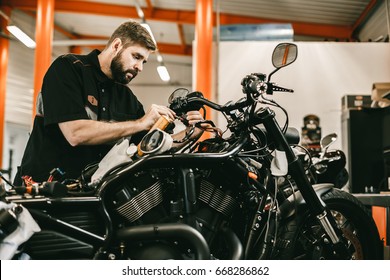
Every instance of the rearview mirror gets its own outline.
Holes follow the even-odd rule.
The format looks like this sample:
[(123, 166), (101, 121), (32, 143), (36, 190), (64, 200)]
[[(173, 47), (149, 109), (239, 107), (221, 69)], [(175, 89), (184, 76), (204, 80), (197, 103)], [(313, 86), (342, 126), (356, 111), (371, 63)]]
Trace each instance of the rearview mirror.
[(188, 89), (184, 88), (178, 88), (170, 95), (168, 99), (168, 103), (171, 104), (173, 103), (175, 99), (184, 97), (190, 93), (190, 91)]
[(327, 135), (321, 139), (320, 144), (321, 148), (324, 150), (325, 150), (333, 143), (337, 140), (337, 135), (336, 133), (332, 133), (328, 135)]
[(275, 48), (273, 52), (272, 59), (272, 64), (277, 68), (281, 68), (286, 66), (292, 63), (296, 60), (298, 50), (296, 45), (291, 43), (279, 43)]

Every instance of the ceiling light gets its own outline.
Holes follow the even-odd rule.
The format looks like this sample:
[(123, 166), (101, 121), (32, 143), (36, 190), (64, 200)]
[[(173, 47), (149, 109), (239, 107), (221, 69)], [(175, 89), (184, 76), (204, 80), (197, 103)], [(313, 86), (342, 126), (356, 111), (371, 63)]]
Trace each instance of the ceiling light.
[(161, 63), (163, 60), (162, 56), (158, 53), (157, 53), (156, 57), (158, 62)]
[(150, 27), (147, 23), (141, 23), (141, 27), (142, 25), (146, 30), (147, 28), (147, 30), (151, 36), (154, 43), (157, 45), (156, 41), (153, 35), (152, 31)]
[(9, 32), (25, 45), (29, 48), (33, 48), (32, 49), (36, 47), (36, 45), (35, 41), (31, 39), (28, 35), (21, 30), (21, 29), (14, 25), (10, 25), (6, 27)]
[(139, 4), (137, 0), (135, 2), (135, 4), (136, 10), (138, 15), (140, 19), (144, 20), (144, 14), (142, 9)]
[(166, 82), (170, 81), (170, 76), (166, 67), (164, 66), (166, 65), (159, 65), (157, 68), (158, 73), (162, 81)]

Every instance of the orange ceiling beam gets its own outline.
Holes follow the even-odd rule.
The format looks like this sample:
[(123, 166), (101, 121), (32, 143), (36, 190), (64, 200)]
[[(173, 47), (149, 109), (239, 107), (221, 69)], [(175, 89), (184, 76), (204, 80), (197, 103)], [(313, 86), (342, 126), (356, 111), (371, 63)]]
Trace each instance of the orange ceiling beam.
[[(74, 39), (79, 39), (79, 36), (57, 25), (54, 25), (54, 30), (55, 30), (61, 33), (69, 38)], [(24, 12), (34, 18), (36, 18), (36, 13), (32, 11), (27, 10)]]
[(369, 14), (373, 9), (377, 3), (377, 0), (371, 0), (366, 7), (360, 16), (355, 23), (352, 29), (355, 31), (355, 30), (359, 28), (361, 24), (362, 24)]
[(151, 0), (146, 0), (147, 8), (149, 9), (153, 9), (153, 6)]
[[(168, 54), (176, 54), (192, 56), (192, 45), (177, 44), (173, 44), (157, 42), (158, 47), (159, 51)], [(102, 36), (86, 35), (81, 35), (76, 39), (95, 40), (109, 40), (109, 37)], [(103, 45), (98, 46), (94, 45), (95, 46), (84, 46), (87, 47), (102, 47)]]
[(184, 46), (176, 44), (159, 43), (158, 41), (157, 45), (160, 52), (166, 54), (178, 55), (179, 54), (181, 55), (192, 56), (193, 53), (191, 45), (186, 45)]
[[(122, 5), (85, 1), (56, 0), (55, 7), (56, 12), (80, 13), (129, 18), (139, 18), (135, 7), (128, 5)], [(195, 12), (190, 11), (186, 11), (163, 9), (153, 7), (144, 9), (143, 10), (147, 19), (151, 20), (168, 21), (182, 23), (195, 24)], [(3, 0), (3, 5), (9, 6), (23, 10), (35, 10), (36, 6), (37, 0)]]
[(220, 14), (220, 25), (235, 24), (253, 24), (276, 23), (291, 23), (293, 27), (294, 34), (299, 35), (316, 36), (320, 37), (335, 38), (350, 38), (352, 34), (352, 28), (347, 26), (341, 26), (325, 24), (308, 23), (298, 22), (294, 22), (282, 20), (269, 19), (253, 17), (245, 17), (236, 15), (226, 14)]
[[(192, 56), (192, 47), (193, 46), (189, 45), (184, 46), (176, 44), (161, 43), (157, 43), (159, 51), (160, 52), (165, 54), (180, 55), (188, 56)], [(97, 39), (107, 40), (110, 38), (101, 38), (103, 37), (96, 38), (93, 36), (81, 36), (77, 39), (92, 39), (90, 40)], [(83, 45), (83, 47), (95, 49), (100, 49), (106, 45)]]
[(177, 28), (178, 27), (179, 36), (182, 48), (185, 48), (186, 46), (185, 36), (183, 26), (182, 24), (178, 24)]
[(353, 29), (350, 27), (332, 25), (314, 24), (310, 24), (299, 22), (292, 22), (292, 26), (295, 34), (300, 35), (321, 37), (333, 39), (333, 38), (344, 39), (352, 39)]
[[(161, 53), (170, 54), (183, 55), (188, 56), (192, 56), (192, 45), (185, 45), (183, 41), (181, 39), (181, 44), (173, 44), (157, 42), (157, 44), (158, 48)], [(109, 37), (102, 36), (86, 35), (81, 35), (76, 39), (95, 40), (109, 40)], [(97, 46), (95, 45), (93, 46), (89, 46), (85, 45), (84, 47), (96, 48), (100, 48), (104, 45)], [(179, 36), (183, 36), (183, 40), (184, 40), (184, 34)]]
[[(55, 9), (58, 12), (69, 12), (78, 13), (95, 14), (107, 16), (126, 17), (138, 18), (135, 7), (127, 5), (119, 5), (86, 1), (82, 1), (56, 0)], [(297, 22), (290, 22), (293, 26), (295, 35), (303, 35), (345, 39), (350, 38), (353, 32), (353, 27)], [(148, 3), (148, 7), (144, 9), (145, 17), (150, 20), (174, 22), (180, 24), (195, 24), (195, 11), (184, 11), (158, 8), (152, 7)], [(260, 23), (281, 23), (287, 21), (245, 16), (220, 13), (220, 24), (238, 24), (249, 23), (253, 24)], [(20, 9), (36, 9), (36, 0), (3, 0), (3, 4)]]

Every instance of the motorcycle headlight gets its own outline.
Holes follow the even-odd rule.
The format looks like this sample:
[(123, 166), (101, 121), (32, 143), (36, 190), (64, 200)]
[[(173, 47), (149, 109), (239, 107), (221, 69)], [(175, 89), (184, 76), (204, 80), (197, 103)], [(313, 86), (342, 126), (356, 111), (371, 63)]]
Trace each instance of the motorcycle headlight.
[(154, 129), (145, 135), (142, 139), (140, 145), (140, 149), (142, 153), (147, 154), (159, 154), (164, 152), (168, 150), (172, 147), (173, 140), (171, 136), (167, 133), (159, 129)]

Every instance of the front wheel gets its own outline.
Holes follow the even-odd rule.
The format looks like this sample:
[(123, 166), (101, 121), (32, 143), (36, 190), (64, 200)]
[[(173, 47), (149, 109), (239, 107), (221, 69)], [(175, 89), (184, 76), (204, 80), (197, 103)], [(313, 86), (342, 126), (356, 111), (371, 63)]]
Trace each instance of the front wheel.
[[(322, 199), (328, 207), (342, 232), (341, 240), (347, 248), (350, 259), (383, 259), (383, 248), (375, 222), (366, 207), (361, 203), (352, 195), (346, 192), (337, 189), (333, 189), (323, 195)], [(338, 259), (337, 255), (334, 254), (330, 242), (326, 239), (323, 231), (316, 217), (313, 216), (304, 204), (305, 207), (299, 209), (298, 214), (291, 217), (280, 227), (277, 241), (275, 245), (274, 258), (281, 259)]]

